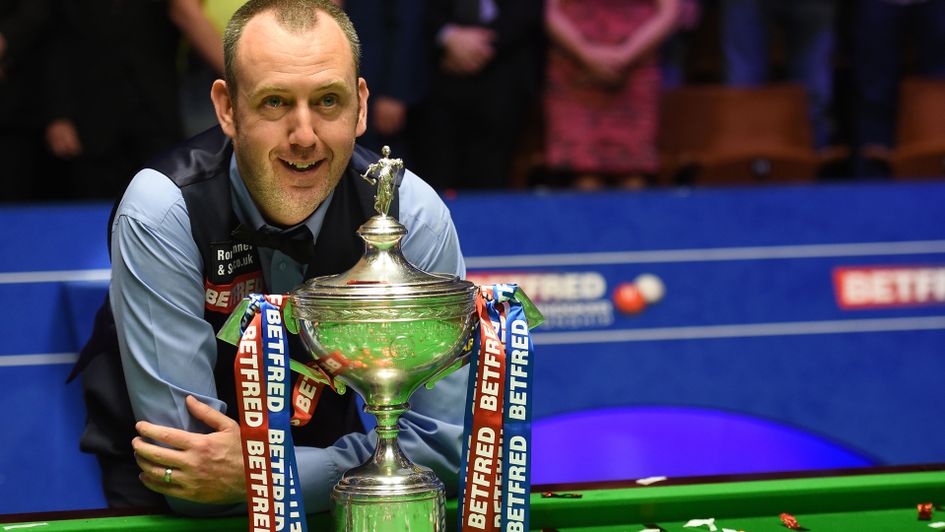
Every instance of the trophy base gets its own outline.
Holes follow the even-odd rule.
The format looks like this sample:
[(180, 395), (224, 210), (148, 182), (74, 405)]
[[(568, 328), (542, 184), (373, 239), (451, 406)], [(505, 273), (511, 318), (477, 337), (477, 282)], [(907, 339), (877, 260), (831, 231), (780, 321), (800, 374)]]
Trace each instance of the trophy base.
[(334, 488), (331, 499), (331, 511), (336, 531), (417, 532), (445, 532), (445, 493), (443, 484), (429, 469), (411, 464), (409, 471), (400, 470), (391, 475), (364, 474), (365, 465), (348, 471)]

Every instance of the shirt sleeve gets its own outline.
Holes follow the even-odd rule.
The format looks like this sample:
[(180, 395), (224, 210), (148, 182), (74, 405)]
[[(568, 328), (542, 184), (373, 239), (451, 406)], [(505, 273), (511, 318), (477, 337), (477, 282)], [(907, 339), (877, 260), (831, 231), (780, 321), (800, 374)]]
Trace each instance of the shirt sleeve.
[(457, 233), (448, 208), (432, 187), (410, 171), (406, 171), (400, 190), (400, 221), (407, 227), (408, 232), (402, 244), (404, 255), (415, 266), (427, 272), (446, 273), (464, 278), (466, 271)]
[[(132, 181), (117, 211), (112, 228), (112, 273), (110, 300), (115, 318), (123, 367), (132, 406), (137, 419), (194, 432), (206, 433), (211, 430), (189, 414), (185, 402), (186, 395), (192, 395), (222, 412), (226, 412), (226, 404), (217, 399), (213, 370), (216, 360), (216, 346), (213, 329), (203, 318), (203, 262), (191, 233), (189, 218), (180, 190), (164, 175), (152, 170), (142, 170)], [(233, 506), (220, 507), (197, 505), (168, 497), (171, 507), (180, 512), (208, 515), (233, 510)]]
[[(448, 496), (455, 495), (457, 489), (468, 374), (467, 366), (436, 382), (432, 391), (422, 386), (410, 397), (410, 408), (400, 419), (399, 443), (406, 456), (417, 464), (429, 467), (444, 482)], [(465, 267), (456, 231), (447, 208), (432, 188), (413, 173), (407, 171), (400, 189), (400, 221), (409, 229), (402, 246), (405, 257), (414, 265), (426, 271), (448, 273), (464, 277)], [(344, 436), (328, 449), (296, 448), (305, 505), (308, 512), (327, 510), (332, 488), (346, 470), (361, 464), (372, 455), (377, 436), (372, 432), (367, 435), (358, 433)]]

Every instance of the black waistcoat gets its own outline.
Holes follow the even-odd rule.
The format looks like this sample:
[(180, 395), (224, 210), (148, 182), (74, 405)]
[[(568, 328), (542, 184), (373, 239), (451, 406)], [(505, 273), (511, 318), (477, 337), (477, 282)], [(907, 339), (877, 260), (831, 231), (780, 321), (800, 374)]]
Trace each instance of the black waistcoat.
[[(193, 237), (204, 260), (205, 318), (217, 332), (243, 294), (238, 288), (229, 292), (231, 299), (221, 306), (219, 294), (235, 283), (249, 279), (260, 279), (249, 291), (264, 292), (259, 256), (253, 246), (234, 242), (231, 233), (239, 224), (232, 207), (229, 174), (232, 145), (219, 128), (213, 128), (163, 155), (148, 165), (166, 175), (181, 189), (191, 223)], [(83, 382), (88, 419), (81, 446), (85, 451), (117, 458), (130, 455), (134, 421), (121, 372), (115, 328), (108, 299), (96, 317), (93, 335), (80, 354), (73, 376), (88, 367)], [(306, 267), (305, 278), (340, 273), (354, 265), (363, 253), (363, 243), (356, 233), (357, 228), (373, 214), (375, 188), (359, 176), (380, 156), (357, 146), (346, 171), (336, 187), (315, 245), (314, 261)], [(305, 427), (292, 428), (295, 445), (326, 447), (345, 434), (363, 430), (352, 391), (340, 396), (327, 389), (322, 395), (312, 421)], [(227, 403), (227, 414), (234, 419), (238, 416), (233, 370), (236, 347), (217, 339), (217, 358), (214, 374), (218, 398)], [(305, 361), (306, 355), (297, 336), (288, 335), (291, 357)], [(399, 202), (395, 193), (389, 214), (397, 216)], [(227, 249), (231, 254), (221, 264), (219, 252)], [(238, 258), (238, 267), (231, 271), (225, 266)]]

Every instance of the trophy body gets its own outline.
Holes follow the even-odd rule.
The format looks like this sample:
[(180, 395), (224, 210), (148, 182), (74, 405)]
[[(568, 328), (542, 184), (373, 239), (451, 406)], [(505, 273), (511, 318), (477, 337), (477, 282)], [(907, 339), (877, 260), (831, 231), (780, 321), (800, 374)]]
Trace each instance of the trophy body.
[[(408, 399), (419, 386), (439, 377), (463, 362), (465, 345), (475, 325), (475, 286), (454, 276), (425, 273), (409, 264), (400, 252), (400, 240), (407, 230), (386, 212), (383, 199), (391, 196), (378, 192), (378, 213), (357, 230), (365, 242), (365, 253), (356, 265), (343, 274), (312, 279), (291, 293), (294, 316), (299, 319), (301, 339), (320, 369), (335, 382), (353, 388), (365, 401), (364, 411), (377, 417), (377, 446), (372, 459), (346, 472), (332, 492), (332, 512), (336, 530), (376, 531), (445, 530), (444, 485), (431, 470), (414, 464), (402, 454), (397, 442), (398, 418), (409, 409)], [(381, 186), (391, 186), (380, 175)]]

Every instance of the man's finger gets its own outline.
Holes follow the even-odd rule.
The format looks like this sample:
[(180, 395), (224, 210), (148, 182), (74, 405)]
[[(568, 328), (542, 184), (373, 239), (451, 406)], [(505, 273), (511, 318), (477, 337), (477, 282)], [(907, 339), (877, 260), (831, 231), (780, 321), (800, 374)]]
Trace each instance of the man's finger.
[(132, 440), (132, 446), (137, 457), (142, 457), (153, 463), (176, 468), (184, 467), (186, 465), (184, 452), (173, 449), (170, 449), (153, 444), (146, 441), (141, 437), (137, 437)]
[(195, 418), (203, 422), (215, 431), (222, 431), (236, 427), (236, 422), (224, 414), (212, 407), (200, 401), (191, 395), (186, 398), (187, 408)]
[(153, 491), (166, 495), (182, 498), (185, 491), (184, 487), (175, 483), (167, 483), (162, 480), (155, 480), (149, 474), (141, 473), (138, 478), (145, 486)]
[(163, 443), (173, 448), (185, 450), (192, 447), (193, 440), (196, 435), (187, 431), (154, 424), (144, 421), (140, 421), (134, 426), (140, 435), (151, 440)]
[[(136, 453), (135, 459), (144, 476), (154, 481), (159, 481), (164, 483), (178, 483), (182, 474), (180, 469), (163, 464), (154, 462)], [(171, 469), (171, 473), (170, 482), (164, 480), (167, 469)]]

